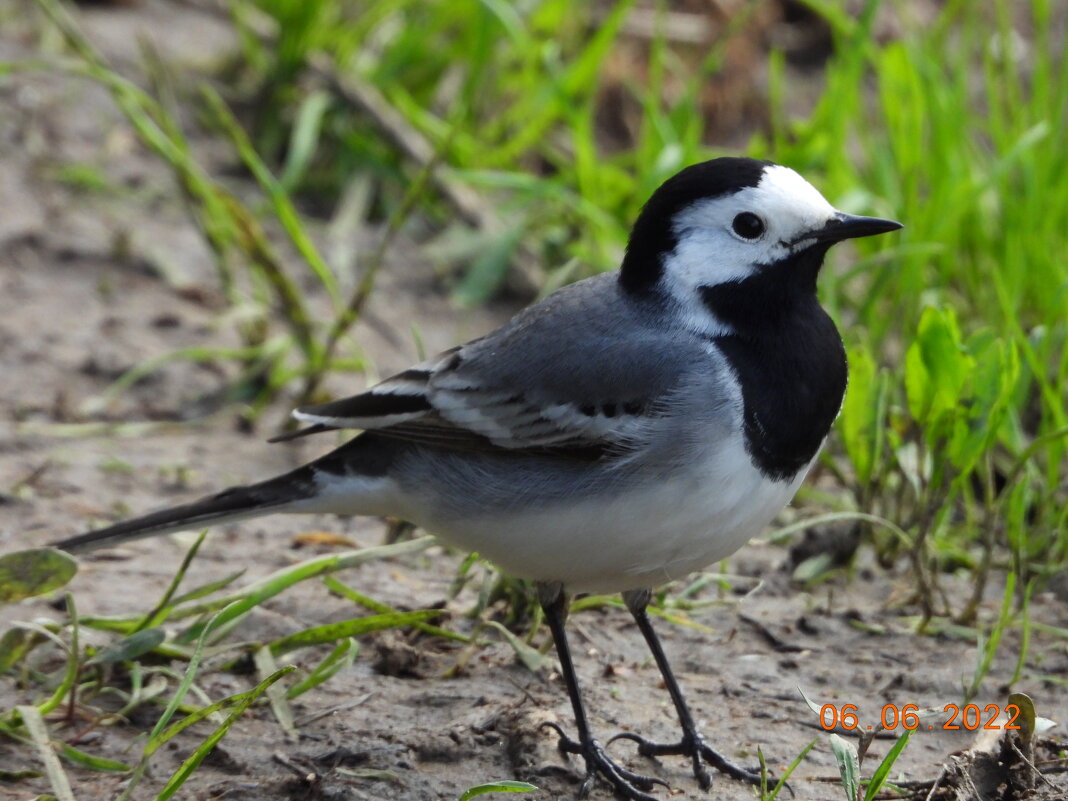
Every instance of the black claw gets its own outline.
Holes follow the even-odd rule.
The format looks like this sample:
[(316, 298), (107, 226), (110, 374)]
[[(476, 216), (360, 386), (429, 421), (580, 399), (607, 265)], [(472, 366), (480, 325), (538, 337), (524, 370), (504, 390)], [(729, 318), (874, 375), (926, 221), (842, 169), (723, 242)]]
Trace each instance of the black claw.
[(713, 782), (712, 775), (703, 764), (696, 760), (693, 768), (693, 772), (700, 788), (704, 791), (710, 790)]
[[(657, 743), (630, 732), (622, 732), (609, 739), (609, 744), (621, 739), (632, 741), (638, 745), (638, 753), (643, 756), (652, 757), (671, 755), (689, 756), (692, 761), (694, 775), (701, 788), (706, 791), (712, 787), (712, 776), (705, 766), (705, 762), (720, 772), (734, 779), (759, 786), (761, 782), (760, 771), (743, 768), (732, 763), (705, 743), (701, 736), (687, 737), (676, 743)], [(772, 776), (767, 777), (772, 782)]]
[(557, 748), (561, 754), (566, 756), (570, 754), (582, 754), (582, 748), (581, 744), (569, 737), (559, 724), (550, 721), (546, 721), (540, 724), (539, 729), (550, 728), (558, 735)]
[(557, 748), (564, 754), (578, 754), (583, 756), (586, 764), (586, 773), (578, 791), (578, 798), (585, 798), (592, 788), (598, 776), (610, 783), (618, 795), (631, 801), (659, 801), (654, 797), (646, 792), (658, 785), (670, 789), (670, 785), (661, 779), (640, 774), (623, 767), (609, 757), (603, 745), (595, 739), (591, 739), (584, 743), (573, 739), (565, 733), (559, 725), (553, 722), (545, 721), (540, 728), (548, 727), (554, 730), (558, 736)]
[[(733, 764), (699, 738), (697, 743), (702, 758), (722, 773), (738, 780), (745, 781), (751, 784), (760, 785), (761, 779), (759, 769), (748, 769)], [(773, 777), (769, 773), (768, 780), (773, 782)]]
[(588, 773), (582, 783), (576, 795), (578, 799), (586, 799), (592, 789), (595, 779), (595, 775), (592, 773)]

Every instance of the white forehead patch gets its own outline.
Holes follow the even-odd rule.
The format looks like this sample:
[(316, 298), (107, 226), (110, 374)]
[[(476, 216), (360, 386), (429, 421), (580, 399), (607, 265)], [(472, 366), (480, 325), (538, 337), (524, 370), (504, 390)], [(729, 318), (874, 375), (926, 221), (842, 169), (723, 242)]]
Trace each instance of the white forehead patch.
[(766, 168), (757, 187), (745, 189), (732, 196), (736, 203), (751, 203), (753, 212), (761, 216), (771, 229), (793, 229), (796, 234), (824, 224), (837, 212), (819, 191), (794, 170), (780, 165), (774, 165)]
[[(665, 280), (670, 292), (685, 305), (697, 303), (699, 287), (741, 280), (751, 274), (758, 265), (771, 264), (788, 256), (804, 233), (824, 226), (837, 212), (819, 191), (792, 169), (778, 165), (767, 166), (758, 185), (724, 196), (698, 200), (676, 214), (672, 224), (677, 243), (674, 251), (665, 257)], [(735, 217), (744, 212), (756, 214), (766, 225), (765, 233), (756, 241), (746, 240), (734, 233), (732, 226)], [(695, 308), (694, 314), (704, 315)]]

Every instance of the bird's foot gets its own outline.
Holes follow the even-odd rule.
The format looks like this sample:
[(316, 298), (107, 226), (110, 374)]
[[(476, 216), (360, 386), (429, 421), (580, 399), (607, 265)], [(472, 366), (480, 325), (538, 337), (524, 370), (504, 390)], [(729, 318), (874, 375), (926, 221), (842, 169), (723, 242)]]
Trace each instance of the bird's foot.
[(557, 747), (563, 755), (576, 754), (582, 756), (586, 764), (586, 773), (578, 792), (578, 798), (585, 798), (599, 776), (610, 784), (618, 795), (631, 801), (659, 801), (647, 792), (657, 785), (669, 787), (667, 783), (660, 779), (639, 774), (621, 766), (609, 757), (601, 743), (592, 737), (584, 742), (570, 738), (560, 726), (552, 722), (546, 722), (542, 726), (552, 728), (559, 736)]
[[(706, 791), (712, 787), (712, 776), (707, 767), (706, 763), (720, 772), (737, 780), (759, 786), (762, 782), (759, 770), (748, 769), (735, 765), (708, 745), (700, 733), (685, 733), (679, 742), (671, 744), (656, 743), (630, 732), (623, 732), (610, 739), (608, 744), (621, 739), (629, 740), (638, 744), (638, 751), (642, 756), (653, 757), (668, 755), (681, 755), (690, 757), (694, 775), (700, 787)], [(773, 781), (769, 775), (769, 781)]]

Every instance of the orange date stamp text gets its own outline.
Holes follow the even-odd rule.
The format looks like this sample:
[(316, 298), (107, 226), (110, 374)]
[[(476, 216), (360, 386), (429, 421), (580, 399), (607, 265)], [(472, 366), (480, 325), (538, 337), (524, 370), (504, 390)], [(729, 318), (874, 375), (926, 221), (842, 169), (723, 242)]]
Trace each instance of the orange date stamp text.
[[(976, 704), (960, 705), (948, 702), (943, 708), (946, 718), (941, 724), (924, 724), (919, 706), (915, 704), (886, 704), (881, 707), (879, 722), (882, 729), (891, 730), (899, 728), (910, 730), (922, 729), (963, 730), (991, 729), (1000, 730), (1018, 730), (1022, 727), (1016, 722), (1020, 714), (1020, 707), (1011, 703), (1003, 706), (991, 703), (981, 707)], [(861, 726), (858, 706), (854, 704), (837, 705), (828, 703), (820, 707), (820, 721), (823, 728), (829, 731), (839, 728), (847, 730), (874, 729), (873, 725)], [(1002, 720), (1003, 712), (1008, 721)]]

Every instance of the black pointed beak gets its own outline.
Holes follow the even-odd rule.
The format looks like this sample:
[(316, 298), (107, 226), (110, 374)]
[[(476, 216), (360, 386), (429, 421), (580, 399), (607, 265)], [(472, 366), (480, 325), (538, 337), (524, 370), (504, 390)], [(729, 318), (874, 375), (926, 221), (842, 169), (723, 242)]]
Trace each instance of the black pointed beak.
[(865, 237), (890, 232), (903, 228), (902, 224), (892, 220), (879, 218), (854, 215), (839, 212), (822, 227), (798, 237), (797, 241), (812, 240), (834, 243), (853, 238)]

